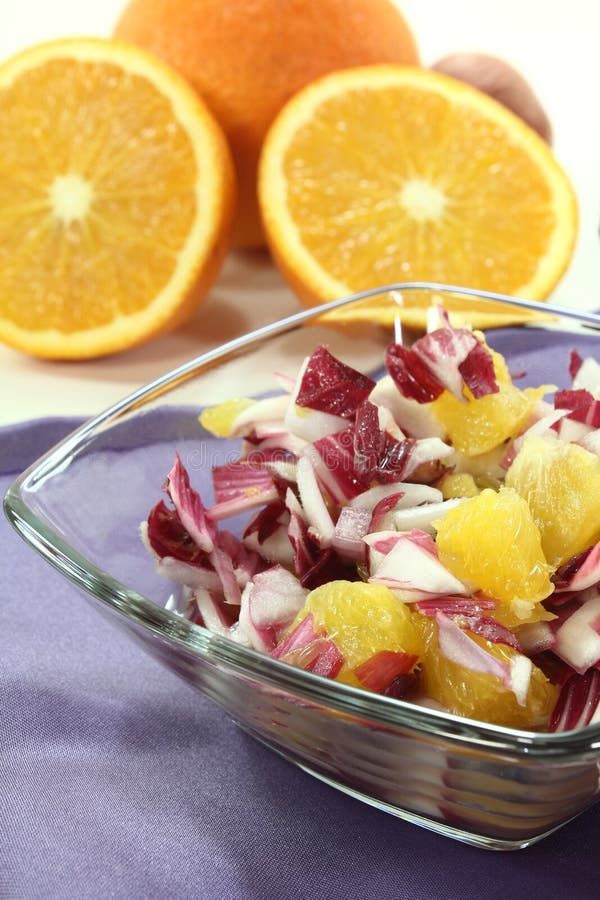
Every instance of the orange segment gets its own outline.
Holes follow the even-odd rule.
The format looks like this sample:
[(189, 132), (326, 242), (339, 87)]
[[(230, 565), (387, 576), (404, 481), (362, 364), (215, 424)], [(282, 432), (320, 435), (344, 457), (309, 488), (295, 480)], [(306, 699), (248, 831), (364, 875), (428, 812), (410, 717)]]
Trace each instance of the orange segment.
[(254, 405), (255, 401), (245, 398), (235, 398), (223, 402), (213, 407), (208, 407), (203, 410), (199, 417), (200, 424), (208, 431), (218, 437), (230, 437), (233, 425), (237, 417), (245, 410)]
[[(436, 621), (424, 616), (417, 616), (414, 623), (420, 632), (425, 650), (422, 655), (419, 683), (424, 695), (436, 701), (454, 714), (509, 727), (530, 729), (546, 726), (557, 697), (557, 690), (536, 665), (532, 667), (531, 678), (524, 704), (520, 705), (514, 692), (503, 685), (500, 679), (493, 675), (470, 670), (444, 657), (439, 651)], [(489, 653), (508, 664), (517, 655), (515, 650), (505, 645), (488, 641), (476, 635), (468, 635)]]
[(477, 496), (480, 492), (474, 477), (468, 473), (456, 473), (452, 472), (444, 477), (439, 486), (444, 500), (456, 498), (467, 498)]
[[(267, 135), (260, 166), (259, 193), (267, 235), (277, 262), (303, 302), (312, 305), (380, 284), (426, 280), (490, 290), (537, 299), (545, 298), (563, 273), (571, 257), (576, 234), (576, 202), (571, 185), (546, 144), (513, 113), (476, 89), (441, 74), (409, 66), (371, 66), (335, 73), (310, 85), (289, 101)], [(466, 319), (477, 327), (529, 319), (532, 315), (485, 302), (448, 297), (448, 306), (456, 321)], [(382, 299), (334, 314), (337, 319), (368, 318), (391, 324), (398, 308)], [(407, 323), (423, 327), (428, 297), (410, 298), (400, 314)]]
[(446, 436), (461, 454), (469, 458), (479, 457), (498, 448), (506, 441), (520, 432), (527, 422), (536, 404), (552, 386), (544, 386), (521, 390), (514, 385), (505, 360), (502, 355), (488, 348), (491, 352), (499, 391), (475, 399), (466, 386), (461, 400), (445, 390), (431, 405), (432, 413), (444, 428)]
[(351, 670), (382, 650), (389, 650), (419, 655), (422, 643), (415, 628), (411, 610), (385, 586), (359, 582), (333, 581), (315, 589), (309, 594), (301, 611), (292, 626), (292, 630), (307, 614), (312, 614), (315, 630), (323, 632), (334, 641), (345, 659), (345, 663), (336, 679), (357, 686), (361, 684)]
[(600, 458), (578, 445), (540, 436), (529, 436), (506, 474), (506, 484), (525, 499), (540, 530), (542, 544), (547, 560), (556, 567), (600, 540)]
[(207, 110), (180, 77), (144, 51), (115, 42), (91, 39), (69, 39), (35, 46), (0, 66), (0, 116), (4, 124), (0, 136), (0, 338), (20, 349), (46, 357), (82, 358), (128, 348), (174, 326), (195, 311), (213, 281), (225, 251), (233, 204), (233, 175), (225, 140)]
[(430, 404), (433, 414), (445, 428), (446, 434), (457, 450), (469, 457), (474, 457), (492, 450), (510, 438), (516, 436), (526, 423), (536, 403), (546, 393), (545, 388), (528, 388), (521, 390), (512, 384), (500, 383), (498, 392), (474, 399), (466, 388), (466, 402), (462, 402), (447, 391)]
[(501, 602), (514, 611), (518, 621), (529, 618), (534, 605), (549, 596), (554, 588), (549, 577), (551, 570), (542, 551), (540, 531), (525, 500), (510, 488), (501, 488), (499, 494), (488, 488), (452, 509), (441, 519), (433, 523), (437, 530), (436, 542), (441, 563), (457, 578)]

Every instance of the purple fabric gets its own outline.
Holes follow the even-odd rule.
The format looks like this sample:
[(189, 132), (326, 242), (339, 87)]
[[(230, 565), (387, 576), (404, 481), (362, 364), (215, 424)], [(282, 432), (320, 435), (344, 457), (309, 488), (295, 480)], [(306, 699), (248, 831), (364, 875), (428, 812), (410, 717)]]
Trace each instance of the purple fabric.
[[(2, 517), (0, 529), (0, 898), (201, 898), (231, 900), (283, 898), (363, 900), (461, 898), (597, 898), (598, 890), (597, 834), (600, 827), (600, 807), (594, 808), (533, 848), (508, 854), (494, 854), (461, 845), (372, 809), (321, 784), (246, 736), (215, 706), (145, 654), (24, 544)], [(14, 474), (32, 461), (75, 423), (55, 420), (0, 430), (0, 491), (3, 495)], [(542, 334), (533, 352), (520, 346), (522, 332), (497, 332), (493, 344), (505, 353), (511, 348), (511, 367), (535, 371), (535, 378), (564, 383), (570, 347), (582, 340)], [(598, 352), (590, 337), (588, 353)]]

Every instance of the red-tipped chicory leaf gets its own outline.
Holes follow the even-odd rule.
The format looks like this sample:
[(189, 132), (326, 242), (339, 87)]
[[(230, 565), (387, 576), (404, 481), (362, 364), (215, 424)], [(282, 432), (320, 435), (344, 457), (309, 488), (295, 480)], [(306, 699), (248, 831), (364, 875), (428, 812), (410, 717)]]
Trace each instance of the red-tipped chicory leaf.
[(488, 394), (497, 393), (499, 388), (493, 364), (493, 359), (489, 351), (484, 345), (478, 341), (458, 367), (464, 382), (475, 399), (482, 397)]
[(418, 655), (385, 649), (371, 656), (353, 669), (355, 675), (363, 687), (376, 693), (381, 693), (391, 685), (398, 676), (407, 674), (411, 671), (418, 660)]
[(554, 652), (580, 674), (600, 662), (600, 594), (595, 586), (581, 593), (579, 601), (575, 600), (560, 610), (558, 619), (551, 622), (555, 637)]
[(256, 533), (258, 542), (260, 544), (264, 543), (278, 528), (289, 524), (289, 512), (283, 500), (278, 498), (268, 503), (260, 510), (256, 514), (244, 531), (243, 536), (245, 538), (252, 534)]
[(352, 418), (358, 406), (368, 396), (375, 384), (372, 379), (335, 358), (324, 345), (319, 345), (312, 354), (307, 363), (296, 397), (296, 404), (345, 418)]
[(583, 591), (600, 581), (600, 541), (594, 545), (576, 555), (559, 567), (552, 577), (557, 592), (572, 591)]
[(200, 549), (207, 552), (212, 550), (216, 530), (214, 522), (207, 513), (198, 492), (191, 488), (188, 472), (182, 464), (179, 455), (176, 454), (174, 465), (168, 475), (164, 487), (174, 505), (183, 526)]
[(435, 619), (438, 626), (438, 641), (440, 653), (448, 660), (470, 670), (493, 675), (499, 678), (506, 686), (510, 680), (510, 668), (507, 663), (493, 655), (486, 650), (469, 637), (456, 623), (454, 619), (438, 611), (435, 615)]
[(590, 392), (584, 389), (568, 390), (557, 391), (554, 398), (555, 408), (560, 409), (569, 409), (566, 418), (587, 425), (594, 429), (600, 428), (600, 401), (596, 400)]
[(575, 349), (571, 350), (569, 364), (569, 373), (572, 380), (575, 379), (583, 363), (583, 359), (577, 351)]
[(416, 602), (415, 607), (420, 613), (430, 617), (435, 616), (436, 612), (440, 611), (449, 616), (476, 616), (480, 614), (485, 610), (490, 610), (496, 608), (496, 602), (494, 599), (485, 597), (450, 597), (442, 596), (436, 598), (426, 599)]
[(366, 489), (369, 485), (369, 478), (356, 467), (354, 449), (354, 428), (350, 427), (334, 434), (322, 438), (314, 442), (312, 446), (307, 449), (306, 455), (310, 458), (319, 482), (336, 502), (342, 505)]
[(230, 629), (237, 619), (239, 607), (227, 604), (219, 594), (211, 592), (205, 589), (199, 589), (194, 592), (194, 599), (198, 613), (199, 623), (212, 632), (226, 636), (229, 636)]
[(303, 617), (296, 627), (286, 635), (282, 639), (279, 643), (273, 650), (271, 654), (274, 658), (280, 658), (291, 651), (299, 649), (314, 641), (319, 636), (314, 627), (314, 618), (311, 612)]
[(176, 510), (169, 508), (162, 499), (152, 508), (147, 521), (147, 540), (153, 551), (160, 557), (169, 557), (189, 563), (200, 562), (206, 555), (198, 546), (182, 523)]
[(310, 458), (305, 456), (299, 459), (296, 472), (298, 490), (303, 512), (311, 533), (320, 547), (324, 548), (330, 546), (333, 539), (335, 528), (331, 515), (327, 507)]
[(383, 529), (382, 523), (387, 514), (394, 509), (405, 495), (405, 491), (400, 491), (384, 497), (376, 504), (373, 510), (371, 520), (369, 526), (369, 532), (374, 533)]
[(257, 462), (239, 459), (223, 465), (213, 467), (212, 476), (216, 503), (220, 504), (228, 501), (241, 499), (248, 500), (258, 495), (262, 496), (268, 492), (272, 492), (274, 488), (272, 477), (268, 470)]
[(335, 642), (326, 636), (315, 631), (312, 613), (308, 613), (300, 622), (270, 653), (273, 657), (324, 677), (335, 678), (343, 666), (345, 660)]
[(388, 372), (403, 396), (415, 400), (420, 403), (428, 403), (440, 396), (444, 389), (427, 365), (414, 350), (405, 348), (399, 344), (390, 344), (385, 352), (385, 364)]
[(521, 652), (521, 646), (516, 636), (510, 629), (503, 625), (493, 618), (478, 614), (476, 615), (462, 615), (457, 617), (457, 624), (471, 632), (493, 643), (501, 643)]
[(343, 507), (336, 523), (332, 544), (332, 548), (345, 559), (360, 563), (364, 562), (366, 550), (366, 546), (363, 539), (368, 532), (371, 520), (371, 514), (369, 510), (349, 507)]
[(572, 675), (563, 685), (551, 717), (549, 728), (550, 732), (562, 732), (586, 726), (598, 718), (598, 712), (600, 700), (600, 671), (596, 669), (591, 669), (585, 673)]

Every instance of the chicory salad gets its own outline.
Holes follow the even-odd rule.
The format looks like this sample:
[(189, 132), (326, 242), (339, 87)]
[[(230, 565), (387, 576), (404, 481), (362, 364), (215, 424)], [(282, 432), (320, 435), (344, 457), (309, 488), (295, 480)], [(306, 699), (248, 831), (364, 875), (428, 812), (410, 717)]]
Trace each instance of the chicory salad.
[[(203, 411), (199, 422), (214, 436), (239, 438), (239, 457), (212, 467), (213, 497), (200, 497), (178, 453), (163, 485), (167, 496), (152, 507), (141, 534), (159, 572), (181, 587), (171, 600), (176, 612), (220, 635), (312, 673), (376, 693), (503, 725), (549, 731), (569, 730), (600, 720), (600, 364), (571, 351), (568, 390), (548, 385), (519, 389), (518, 378), (480, 332), (452, 326), (444, 309), (435, 307), (427, 333), (408, 347), (394, 340), (385, 350), (383, 375), (375, 380), (334, 356), (324, 344), (317, 347), (296, 375), (273, 375), (278, 394), (261, 399), (236, 398)], [(245, 514), (242, 533), (227, 529), (229, 519)]]

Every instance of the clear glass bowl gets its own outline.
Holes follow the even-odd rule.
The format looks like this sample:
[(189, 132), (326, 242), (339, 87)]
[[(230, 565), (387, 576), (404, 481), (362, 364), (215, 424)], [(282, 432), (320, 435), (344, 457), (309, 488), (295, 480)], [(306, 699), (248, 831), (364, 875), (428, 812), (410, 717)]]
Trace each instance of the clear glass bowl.
[[(190, 472), (192, 483), (205, 497), (210, 493), (210, 468), (235, 452), (235, 442), (208, 437), (197, 421), (200, 408), (217, 400), (266, 390), (272, 370), (293, 373), (318, 342), (327, 342), (331, 351), (362, 370), (379, 369), (389, 333), (366, 325), (347, 330), (314, 323), (323, 312), (361, 301), (365, 295), (400, 290), (406, 304), (432, 285), (394, 285), (307, 310), (211, 351), (151, 383), (75, 431), (14, 481), (5, 498), (6, 513), (23, 538), (150, 653), (225, 709), (244, 730), (319, 779), (384, 811), (468, 843), (494, 849), (520, 849), (544, 837), (595, 802), (599, 794), (600, 724), (561, 734), (511, 730), (461, 718), (406, 702), (368, 693), (294, 668), (213, 634), (166, 608), (174, 587), (154, 573), (153, 564), (139, 537), (139, 526), (159, 497), (176, 449)], [(544, 345), (548, 331), (526, 328), (503, 334), (502, 353), (515, 346), (521, 354)], [(565, 310), (562, 318), (548, 327), (565, 330), (564, 347), (577, 346), (582, 320), (598, 327), (600, 316)], [(462, 303), (469, 304), (468, 295), (501, 302), (500, 296), (462, 290)], [(435, 285), (435, 292), (455, 297), (460, 289)], [(507, 299), (504, 309), (533, 306), (525, 301)], [(554, 378), (566, 381), (566, 364)]]

